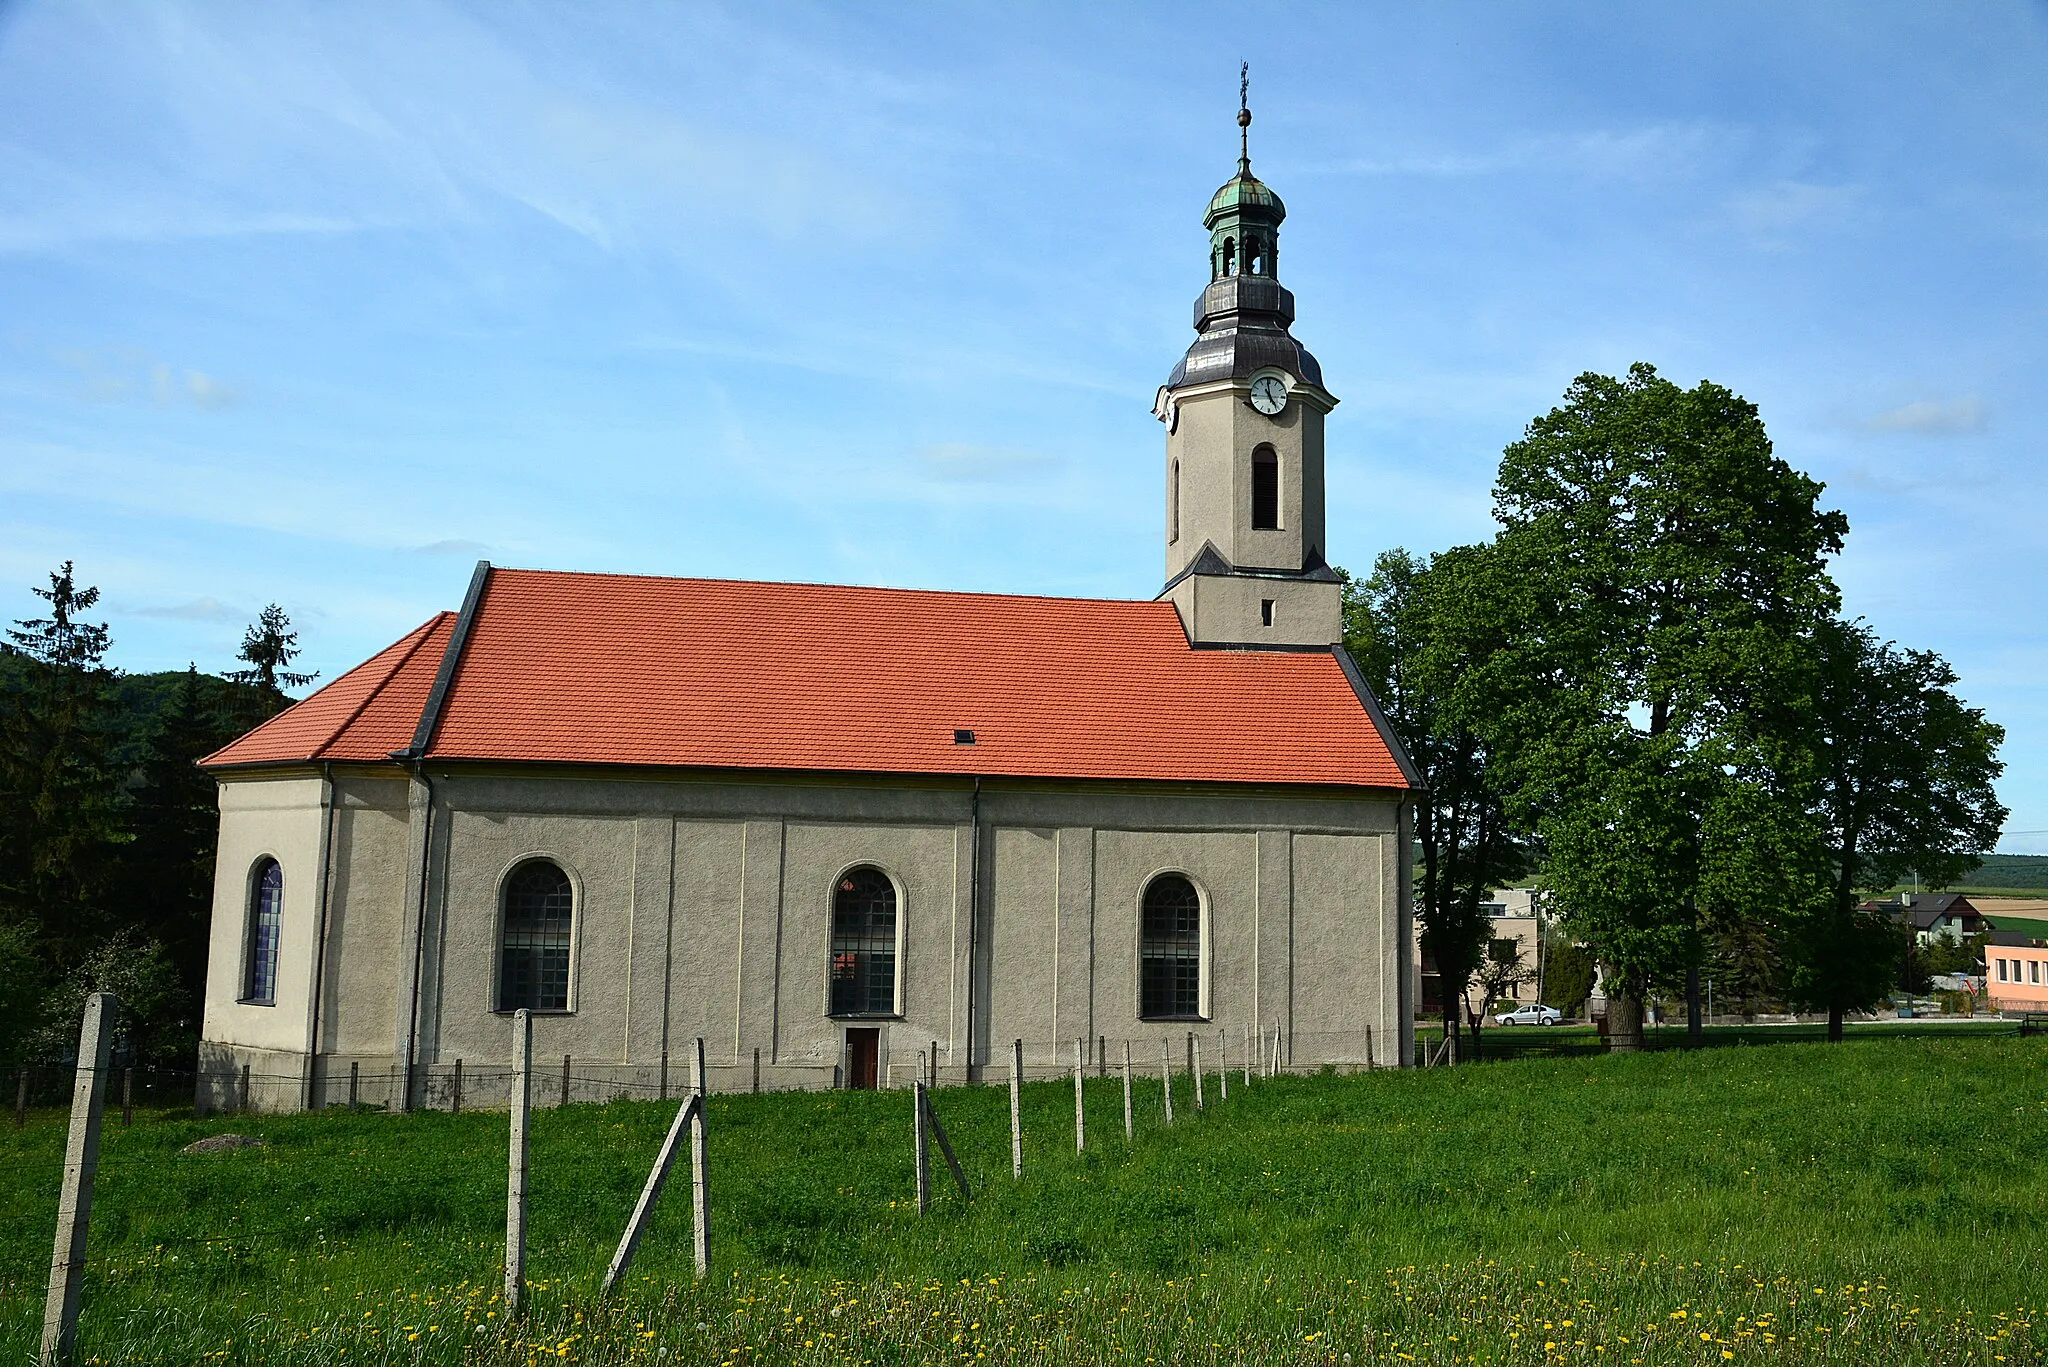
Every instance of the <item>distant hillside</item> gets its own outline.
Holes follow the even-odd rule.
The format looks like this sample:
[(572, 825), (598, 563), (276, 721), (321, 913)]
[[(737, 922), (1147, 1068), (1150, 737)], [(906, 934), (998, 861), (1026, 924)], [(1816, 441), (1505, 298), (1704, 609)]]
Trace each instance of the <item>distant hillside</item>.
[[(2026, 896), (2035, 894), (2048, 895), (2048, 855), (2018, 855), (1990, 854), (1982, 856), (1982, 865), (1954, 885), (1940, 890), (1964, 893), (1999, 894)], [(1914, 890), (1914, 884), (1905, 884), (1903, 890)], [(1926, 885), (1920, 885), (1920, 890), (1935, 890)]]

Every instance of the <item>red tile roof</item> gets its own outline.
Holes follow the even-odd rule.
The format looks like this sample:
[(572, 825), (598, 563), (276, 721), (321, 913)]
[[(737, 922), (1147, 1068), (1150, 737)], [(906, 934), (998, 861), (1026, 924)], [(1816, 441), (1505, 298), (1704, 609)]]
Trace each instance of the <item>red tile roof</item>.
[[(492, 569), (428, 749), (434, 759), (1407, 787), (1400, 765), (1332, 652), (1191, 649), (1172, 604)], [(452, 627), (448, 613), (207, 761), (210, 766), (379, 757), (409, 745)], [(976, 744), (955, 744), (955, 729), (973, 730)]]

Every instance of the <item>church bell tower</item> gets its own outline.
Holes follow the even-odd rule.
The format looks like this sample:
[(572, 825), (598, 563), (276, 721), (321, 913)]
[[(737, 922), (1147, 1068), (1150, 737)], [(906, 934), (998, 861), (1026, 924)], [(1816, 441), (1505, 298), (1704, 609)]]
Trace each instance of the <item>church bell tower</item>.
[(1203, 219), (1210, 236), (1209, 282), (1194, 306), (1196, 338), (1157, 395), (1155, 413), (1166, 426), (1166, 584), (1159, 597), (1173, 600), (1192, 643), (1216, 646), (1323, 646), (1341, 641), (1341, 587), (1325, 559), (1324, 420), (1337, 401), (1323, 386), (1319, 363), (1290, 334), (1295, 299), (1277, 278), (1278, 236), (1286, 211), (1279, 197), (1252, 174), (1248, 150), (1250, 115), (1241, 83), (1241, 154), (1236, 175), (1213, 195)]

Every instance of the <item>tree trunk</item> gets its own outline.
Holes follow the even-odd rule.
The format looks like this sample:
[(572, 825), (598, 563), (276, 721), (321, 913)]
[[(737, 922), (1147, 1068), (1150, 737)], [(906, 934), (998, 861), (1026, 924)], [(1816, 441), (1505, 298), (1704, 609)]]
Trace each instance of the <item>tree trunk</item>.
[(1841, 1043), (1845, 1038), (1845, 1011), (1838, 1003), (1829, 1007), (1827, 1040), (1832, 1043)]
[(1703, 1018), (1701, 977), (1698, 963), (1688, 964), (1686, 982), (1687, 1026), (1687, 1048), (1698, 1048), (1703, 1042)]
[(1635, 981), (1633, 975), (1616, 974), (1609, 980), (1608, 1005), (1607, 1009), (1609, 1050), (1615, 1053), (1639, 1052), (1645, 1049), (1644, 1020), (1644, 1005), (1641, 985)]

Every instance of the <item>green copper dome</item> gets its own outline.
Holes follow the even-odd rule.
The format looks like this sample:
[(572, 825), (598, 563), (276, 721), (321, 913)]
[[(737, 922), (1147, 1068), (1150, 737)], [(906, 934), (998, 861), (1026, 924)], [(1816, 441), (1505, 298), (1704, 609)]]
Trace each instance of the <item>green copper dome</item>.
[(1285, 208), (1279, 196), (1247, 170), (1243, 169), (1214, 193), (1205, 213), (1204, 227), (1213, 227), (1219, 216), (1235, 210), (1258, 209), (1269, 213), (1274, 224), (1285, 218)]

